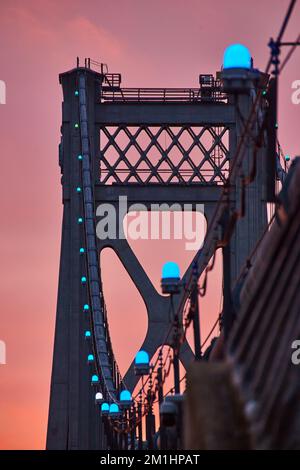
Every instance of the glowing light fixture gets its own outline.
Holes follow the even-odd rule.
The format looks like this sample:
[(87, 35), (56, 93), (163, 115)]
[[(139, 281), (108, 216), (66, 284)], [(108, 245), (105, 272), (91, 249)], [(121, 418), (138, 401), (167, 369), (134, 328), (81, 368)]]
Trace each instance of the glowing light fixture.
[(162, 277), (163, 279), (168, 278), (172, 278), (179, 279), (180, 277), (180, 271), (179, 267), (176, 263), (172, 262), (168, 262), (164, 264), (162, 271)]
[(110, 408), (109, 404), (105, 402), (103, 404), (102, 402), (101, 408), (101, 412), (103, 416), (108, 415)]
[(163, 265), (162, 272), (162, 277), (161, 282), (162, 292), (165, 294), (174, 294), (179, 292), (180, 276), (180, 270), (178, 265), (174, 262), (168, 262)]
[[(101, 392), (97, 392), (95, 395), (95, 403), (98, 404), (102, 403), (103, 401), (103, 394)], [(109, 406), (108, 409), (109, 411)]]
[(118, 416), (120, 414), (120, 410), (118, 404), (114, 403), (112, 403), (109, 408), (109, 416), (114, 417)]
[(94, 360), (94, 355), (93, 354), (89, 354), (87, 358), (88, 363), (92, 363)]
[(91, 381), (92, 385), (97, 384), (99, 383), (99, 379), (98, 375), (94, 374), (91, 379)]
[(140, 376), (149, 374), (149, 367), (150, 369), (149, 362), (149, 355), (146, 351), (142, 350), (141, 350), (136, 354), (134, 363), (135, 375), (136, 375)]
[(120, 394), (120, 405), (123, 407), (130, 407), (132, 403), (132, 397), (131, 393), (127, 390), (122, 390)]
[(223, 70), (234, 68), (251, 69), (251, 55), (249, 49), (245, 46), (241, 44), (232, 44), (226, 48), (224, 53), (223, 60)]
[(226, 93), (235, 95), (240, 94), (248, 94), (253, 87), (256, 88), (259, 84), (261, 77), (259, 70), (253, 68), (253, 64), (250, 52), (248, 48), (241, 44), (232, 44), (225, 49), (223, 56), (223, 69), (221, 74), (221, 78), (223, 86), (223, 91)]

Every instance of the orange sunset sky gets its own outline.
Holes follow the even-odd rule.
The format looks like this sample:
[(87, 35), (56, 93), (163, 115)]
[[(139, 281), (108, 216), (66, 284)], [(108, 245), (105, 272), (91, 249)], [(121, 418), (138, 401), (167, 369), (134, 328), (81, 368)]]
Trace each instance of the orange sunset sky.
[[(122, 86), (181, 87), (197, 87), (199, 73), (214, 73), (220, 68), (224, 47), (233, 42), (242, 42), (250, 48), (256, 67), (263, 69), (269, 56), (268, 39), (277, 34), (288, 5), (288, 0), (253, 0), (249, 2), (238, 0), (116, 0), (112, 2), (100, 0), (0, 0), (0, 79), (5, 81), (7, 89), (6, 105), (0, 105), (1, 175), (0, 179), (1, 223), (0, 235), (1, 265), (1, 296), (0, 337), (7, 345), (7, 365), (0, 365), (0, 449), (39, 449), (45, 446), (58, 276), (62, 208), (58, 146), (60, 135), (62, 93), (58, 80), (58, 74), (74, 67), (76, 56), (88, 57), (107, 63), (111, 72), (122, 72)], [(142, 302), (116, 257), (107, 251), (101, 260), (106, 298), (115, 352), (123, 373), (142, 342), (146, 329), (146, 311)], [(291, 104), (292, 82), (300, 79), (300, 55), (296, 51), (280, 79), (279, 136), (284, 152), (292, 156), (300, 154), (299, 142), (300, 105)], [(155, 285), (159, 287), (161, 265), (167, 258), (177, 261), (183, 271), (194, 253), (184, 251), (183, 242), (149, 242), (133, 244), (138, 256)], [(207, 334), (220, 309), (220, 267), (209, 278), (208, 294), (201, 304), (201, 325), (203, 337)], [(284, 38), (295, 41), (300, 29), (300, 5), (299, 1)]]

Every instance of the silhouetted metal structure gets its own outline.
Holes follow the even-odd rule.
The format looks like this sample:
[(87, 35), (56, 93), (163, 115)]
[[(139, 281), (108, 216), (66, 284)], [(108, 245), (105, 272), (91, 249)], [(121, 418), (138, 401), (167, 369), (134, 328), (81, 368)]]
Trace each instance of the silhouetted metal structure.
[[(244, 125), (257, 93), (255, 86), (246, 94), (233, 96), (224, 93), (219, 79), (209, 75), (200, 75), (200, 86), (196, 89), (179, 89), (121, 88), (121, 74), (109, 74), (102, 68), (99, 74), (90, 68), (91, 60), (86, 60), (85, 64), (59, 76), (63, 91), (62, 123), (59, 161), (62, 173), (63, 206), (62, 240), (54, 352), (47, 443), (47, 449), (94, 449), (107, 447), (107, 433), (101, 423), (101, 416), (94, 402), (95, 386), (91, 387), (91, 375), (97, 370), (106, 401), (117, 400), (117, 393), (124, 385), (132, 391), (137, 382), (132, 363), (122, 383), (113, 353), (108, 328), (108, 320), (102, 290), (99, 254), (107, 246), (114, 250), (142, 296), (148, 312), (148, 328), (142, 347), (152, 357), (164, 341), (173, 321), (168, 317), (169, 300), (157, 292), (125, 238), (100, 240), (96, 235), (97, 208), (100, 204), (109, 203), (115, 206), (118, 220), (120, 215), (119, 197), (126, 197), (128, 205), (143, 203), (149, 211), (152, 204), (176, 204), (182, 207), (188, 203), (194, 211), (197, 204), (204, 203), (204, 214), (209, 225), (223, 190)], [(239, 178), (227, 187), (229, 213), (247, 206), (247, 211), (237, 225), (232, 236), (227, 259), (230, 263), (230, 284), (233, 284), (253, 247), (264, 231), (267, 221), (264, 187), (265, 176), (264, 161), (265, 143), (263, 139), (256, 160), (256, 179), (243, 193)], [(213, 240), (220, 238), (217, 230), (209, 233), (202, 249), (183, 276), (183, 283), (187, 280), (196, 264), (198, 276), (202, 273), (213, 251)], [(262, 117), (257, 111), (252, 122), (252, 135), (248, 135), (242, 149), (242, 172), (249, 175), (253, 164), (251, 143)], [(186, 340), (179, 351), (181, 360), (186, 367), (194, 357)], [(87, 365), (87, 356), (92, 350), (96, 364)], [(174, 296), (175, 308), (180, 308), (182, 296)], [(265, 85), (266, 79), (262, 73), (260, 86)]]

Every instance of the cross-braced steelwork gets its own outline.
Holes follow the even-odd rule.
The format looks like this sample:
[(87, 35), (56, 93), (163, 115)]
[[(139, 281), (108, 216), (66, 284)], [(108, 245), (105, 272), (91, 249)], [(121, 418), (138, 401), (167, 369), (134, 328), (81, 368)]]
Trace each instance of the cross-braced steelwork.
[(141, 126), (137, 127), (118, 126), (112, 127), (100, 127), (100, 133), (101, 156), (100, 163), (100, 180), (103, 184), (124, 183), (136, 183), (143, 184), (158, 183), (162, 184), (179, 183), (183, 184), (200, 183), (224, 183), (228, 175), (229, 166), (228, 127), (218, 128), (207, 126), (190, 126), (172, 127), (164, 125), (160, 127)]

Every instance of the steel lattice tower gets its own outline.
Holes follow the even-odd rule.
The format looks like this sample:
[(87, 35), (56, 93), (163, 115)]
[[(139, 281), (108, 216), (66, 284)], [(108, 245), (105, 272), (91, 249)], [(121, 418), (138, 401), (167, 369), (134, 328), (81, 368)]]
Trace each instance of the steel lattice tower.
[[(148, 316), (148, 330), (142, 347), (152, 356), (163, 342), (171, 323), (168, 314), (168, 299), (156, 291), (126, 239), (99, 240), (95, 238), (96, 212), (99, 203), (110, 202), (118, 209), (119, 196), (127, 196), (128, 204), (143, 203), (148, 208), (153, 204), (191, 204), (194, 211), (197, 204), (204, 203), (206, 219), (209, 223), (225, 183), (238, 140), (243, 130), (243, 123), (249, 112), (255, 92), (234, 99), (222, 93), (219, 80), (210, 75), (200, 76), (200, 87), (195, 89), (128, 89), (120, 87), (121, 77), (117, 74), (98, 73), (90, 69), (88, 61), (85, 67), (78, 67), (59, 76), (63, 91), (61, 140), (59, 158), (62, 174), (63, 206), (62, 239), (54, 352), (47, 443), (48, 449), (98, 449), (106, 446), (101, 424), (101, 416), (95, 406), (93, 389), (91, 385), (91, 371), (86, 359), (91, 347), (84, 334), (88, 327), (93, 337), (94, 349), (109, 387), (114, 388), (114, 371), (108, 355), (109, 341), (106, 330), (106, 315), (102, 292), (99, 253), (106, 247), (111, 247), (116, 253), (135, 284), (146, 305)], [(263, 159), (257, 158), (257, 176), (254, 183), (246, 191), (247, 214), (238, 223), (230, 245), (231, 282), (235, 281), (245, 260), (266, 226), (267, 218), (263, 184), (264, 172)], [(238, 181), (230, 190), (230, 205), (233, 210), (240, 205), (240, 186)], [(244, 147), (244, 172), (249, 173), (252, 159), (250, 140)], [(181, 350), (181, 359), (185, 368), (194, 356), (186, 341)], [(131, 364), (124, 379), (129, 389), (133, 389), (137, 381)], [(200, 275), (204, 268), (202, 256), (198, 256), (198, 271)], [(88, 305), (92, 312), (87, 320), (83, 305)], [(87, 256), (80, 256), (81, 246), (87, 251)], [(82, 285), (81, 278), (87, 274), (87, 282)], [(167, 143), (162, 145), (162, 136), (167, 136)], [(191, 272), (192, 264), (183, 278)], [(263, 146), (259, 151), (260, 156), (264, 151)]]

